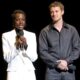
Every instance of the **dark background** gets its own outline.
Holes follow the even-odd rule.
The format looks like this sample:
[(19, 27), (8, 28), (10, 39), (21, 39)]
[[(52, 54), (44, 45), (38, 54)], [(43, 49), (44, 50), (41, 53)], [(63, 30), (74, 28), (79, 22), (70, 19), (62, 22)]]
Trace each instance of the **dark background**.
[[(6, 69), (7, 65), (5, 61), (3, 59), (2, 50), (1, 35), (2, 33), (10, 30), (13, 29), (12, 24), (11, 16), (12, 12), (16, 9), (21, 9), (25, 11), (27, 15), (27, 25), (26, 30), (28, 30), (36, 33), (37, 39), (37, 43), (38, 41), (38, 37), (41, 29), (46, 26), (46, 25), (50, 23), (51, 20), (50, 17), (48, 9), (48, 5), (53, 1), (55, 0), (0, 0), (0, 29), (1, 27), (0, 32), (0, 80), (6, 80)], [(57, 0), (60, 1), (64, 4), (65, 8), (65, 13), (63, 17), (66, 22), (74, 26), (75, 26), (79, 33), (80, 36), (80, 13), (79, 9), (80, 11), (79, 6), (80, 8), (79, 0)], [(34, 64), (34, 65), (36, 68), (36, 74), (37, 80), (44, 80), (45, 72), (45, 65), (39, 57), (38, 59)], [(79, 58), (76, 62), (76, 68), (77, 66), (76, 75), (76, 80), (80, 80), (80, 60)]]

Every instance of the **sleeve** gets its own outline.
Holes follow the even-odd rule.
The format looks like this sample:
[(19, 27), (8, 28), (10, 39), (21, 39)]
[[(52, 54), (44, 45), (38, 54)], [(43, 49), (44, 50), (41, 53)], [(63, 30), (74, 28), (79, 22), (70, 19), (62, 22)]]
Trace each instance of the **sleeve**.
[(6, 36), (7, 35), (2, 34), (2, 44), (3, 54), (4, 60), (8, 63), (10, 63), (18, 54), (17, 55), (18, 51), (18, 50), (15, 49), (17, 48), (11, 49), (11, 48), (8, 40)]
[(78, 33), (76, 29), (73, 30), (72, 41), (72, 51), (71, 55), (67, 58), (66, 57), (66, 61), (68, 62), (68, 64), (74, 63), (73, 62), (79, 58), (80, 48), (80, 38)]
[(26, 57), (30, 59), (32, 62), (36, 61), (38, 57), (37, 52), (37, 44), (36, 40), (36, 36), (33, 32), (33, 36), (32, 34), (29, 39), (28, 38), (29, 42), (26, 52)]
[(57, 62), (57, 58), (56, 57), (49, 54), (48, 51), (49, 53), (48, 48), (48, 43), (47, 39), (46, 32), (42, 30), (39, 36), (39, 50), (40, 56), (44, 62), (45, 62), (47, 66), (52, 67), (56, 67), (57, 63), (56, 60)]

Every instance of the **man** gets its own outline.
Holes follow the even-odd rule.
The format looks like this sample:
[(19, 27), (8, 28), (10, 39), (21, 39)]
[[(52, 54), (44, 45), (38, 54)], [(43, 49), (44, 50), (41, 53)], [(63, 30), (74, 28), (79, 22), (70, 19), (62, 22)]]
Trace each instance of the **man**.
[(50, 13), (52, 20), (52, 22), (43, 29), (41, 31), (39, 38), (39, 44), (40, 56), (44, 62), (45, 62), (47, 67), (46, 71), (46, 75), (45, 80), (75, 80), (75, 76), (74, 71), (75, 73), (75, 67), (74, 62), (79, 56), (80, 47), (79, 44), (80, 44), (79, 39), (79, 35), (77, 31), (73, 26), (68, 24), (63, 21), (64, 7), (64, 5), (60, 2), (56, 1), (52, 3), (49, 6)]
[(35, 69), (32, 62), (34, 62), (37, 58), (38, 57), (37, 54), (36, 46), (37, 48), (36, 41), (36, 37), (34, 33), (24, 30), (24, 29), (26, 25), (26, 13), (25, 15), (24, 11), (20, 10), (15, 10), (12, 15), (13, 21), (13, 25), (14, 29), (8, 32), (3, 33), (2, 35), (2, 39), (3, 55), (5, 60), (8, 64), (7, 71), (7, 80), (36, 80), (34, 69), (35, 71)]

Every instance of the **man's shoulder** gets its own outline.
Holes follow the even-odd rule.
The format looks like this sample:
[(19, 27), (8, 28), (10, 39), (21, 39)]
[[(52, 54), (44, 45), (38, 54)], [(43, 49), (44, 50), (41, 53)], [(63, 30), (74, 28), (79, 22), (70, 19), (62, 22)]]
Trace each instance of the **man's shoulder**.
[(46, 25), (41, 31), (42, 32), (48, 32), (50, 29), (50, 24)]
[(73, 24), (65, 23), (66, 27), (68, 27), (70, 29), (76, 29), (75, 26), (71, 25)]
[(68, 26), (69, 31), (73, 33), (78, 32), (77, 28), (74, 26), (70, 24), (66, 23), (67, 28)]

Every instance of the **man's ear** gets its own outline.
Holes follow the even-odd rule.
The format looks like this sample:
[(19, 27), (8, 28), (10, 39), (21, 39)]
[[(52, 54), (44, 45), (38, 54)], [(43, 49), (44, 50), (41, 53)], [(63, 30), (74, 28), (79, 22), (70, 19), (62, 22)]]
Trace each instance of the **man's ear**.
[(62, 10), (62, 15), (64, 15), (64, 10)]

